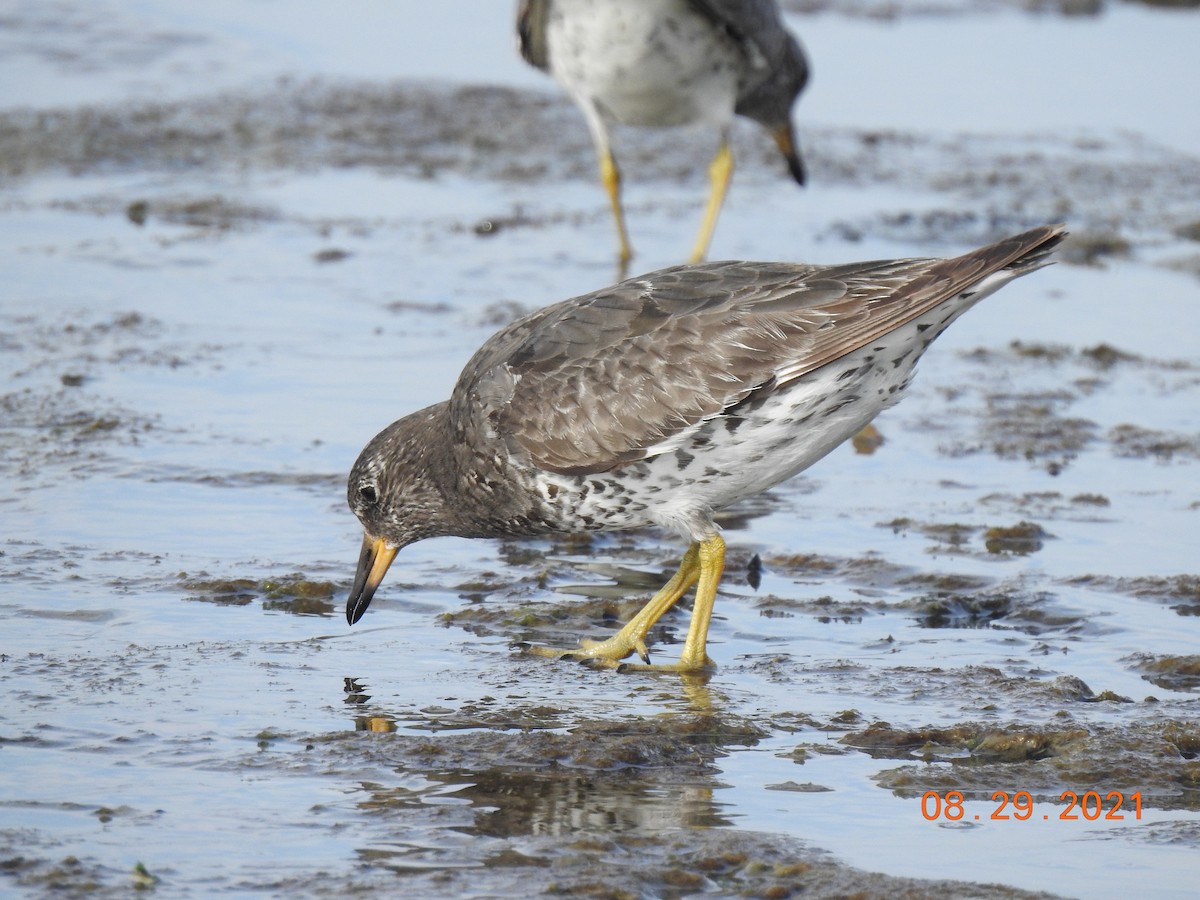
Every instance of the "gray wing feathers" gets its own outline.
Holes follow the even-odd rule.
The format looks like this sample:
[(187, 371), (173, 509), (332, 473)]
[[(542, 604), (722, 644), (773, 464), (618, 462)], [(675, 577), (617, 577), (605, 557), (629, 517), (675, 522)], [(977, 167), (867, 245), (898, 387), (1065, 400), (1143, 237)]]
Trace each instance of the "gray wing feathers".
[(517, 23), (518, 48), (521, 55), (529, 64), (544, 71), (549, 71), (549, 59), (545, 33), (546, 21), (549, 9), (550, 0), (521, 0), (518, 6), (516, 19)]
[(553, 306), (509, 326), (487, 342), (465, 368), (451, 403), (469, 403), (487, 428), (542, 469), (575, 474), (604, 471), (671, 446), (672, 439), (741, 402), (758, 389), (774, 390), (871, 342), (971, 287), (989, 274), (1009, 267), (1014, 277), (1040, 265), (1062, 231), (1045, 227), (950, 260), (914, 259), (829, 267), (733, 262), (672, 268)]

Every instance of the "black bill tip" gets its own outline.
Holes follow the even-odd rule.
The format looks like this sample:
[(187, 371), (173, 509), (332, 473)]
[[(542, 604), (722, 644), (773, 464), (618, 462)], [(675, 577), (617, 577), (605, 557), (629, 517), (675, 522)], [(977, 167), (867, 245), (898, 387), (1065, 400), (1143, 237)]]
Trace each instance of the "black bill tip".
[(354, 583), (346, 607), (346, 617), (349, 625), (353, 625), (359, 621), (367, 610), (375, 593), (384, 577), (399, 548), (391, 545), (384, 539), (364, 536)]

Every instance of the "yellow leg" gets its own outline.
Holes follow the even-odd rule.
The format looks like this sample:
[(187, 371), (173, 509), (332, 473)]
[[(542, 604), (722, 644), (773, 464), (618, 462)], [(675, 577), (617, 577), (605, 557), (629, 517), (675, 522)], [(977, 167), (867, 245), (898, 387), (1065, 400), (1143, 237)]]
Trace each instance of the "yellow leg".
[(619, 270), (623, 273), (632, 257), (632, 250), (627, 231), (620, 197), (621, 177), (614, 157), (610, 150), (606, 149), (600, 151), (600, 173), (602, 182), (609, 197), (618, 234), (619, 247), (618, 258)]
[(646, 635), (654, 625), (701, 576), (700, 554), (702, 545), (694, 542), (684, 556), (678, 570), (663, 588), (659, 590), (629, 622), (606, 641), (582, 640), (580, 648), (566, 649), (530, 647), (529, 652), (545, 657), (595, 661), (602, 664), (615, 666), (623, 659), (636, 652), (647, 663), (650, 657), (645, 642)]
[(724, 568), (725, 543), (719, 535), (715, 535), (692, 546), (698, 550), (698, 577), (692, 616), (687, 636), (678, 663), (651, 665), (626, 664), (621, 667), (621, 671), (640, 671), (688, 673), (700, 673), (715, 668), (715, 663), (707, 656), (706, 641), (718, 587)]
[(700, 572), (695, 596), (693, 613), (684, 647), (679, 662), (679, 671), (699, 671), (714, 665), (706, 654), (706, 642), (718, 586), (724, 570), (725, 543), (719, 535), (715, 535), (699, 544)]
[(733, 157), (727, 134), (723, 135), (716, 154), (709, 166), (710, 192), (700, 230), (688, 262), (697, 263), (705, 259), (714, 232), (717, 219), (725, 198), (733, 174)]
[[(536, 647), (529, 648), (529, 652), (547, 657), (585, 661), (626, 671), (665, 672), (685, 674), (704, 672), (716, 667), (706, 653), (706, 642), (718, 585), (724, 569), (725, 542), (718, 534), (690, 546), (674, 576), (623, 628), (605, 642), (582, 640), (580, 648), (568, 650)], [(687, 636), (678, 662), (666, 664), (649, 664), (645, 638), (649, 630), (680, 598), (694, 583), (696, 588), (693, 612)], [(644, 664), (619, 662), (635, 652), (642, 658)]]

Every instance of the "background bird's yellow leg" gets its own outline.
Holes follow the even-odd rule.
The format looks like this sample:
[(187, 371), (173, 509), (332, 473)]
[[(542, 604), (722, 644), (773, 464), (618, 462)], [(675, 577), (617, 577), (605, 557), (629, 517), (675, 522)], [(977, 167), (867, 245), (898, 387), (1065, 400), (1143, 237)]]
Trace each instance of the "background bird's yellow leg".
[(694, 542), (685, 554), (676, 573), (643, 607), (624, 627), (606, 641), (582, 640), (580, 648), (568, 649), (530, 647), (529, 652), (543, 656), (602, 662), (614, 664), (635, 652), (644, 660), (648, 661), (648, 652), (645, 642), (646, 635), (654, 625), (698, 579), (701, 573), (700, 544)]
[(725, 198), (733, 174), (733, 156), (727, 134), (723, 134), (717, 152), (709, 166), (710, 192), (700, 230), (689, 259), (692, 264), (705, 260), (713, 235), (717, 219)]
[(619, 273), (622, 279), (632, 257), (632, 251), (627, 230), (620, 195), (621, 175), (611, 150), (606, 148), (600, 152), (599, 159), (601, 180), (610, 200), (618, 234), (619, 248), (618, 255)]
[(706, 642), (717, 589), (724, 570), (725, 542), (718, 534), (699, 543), (699, 574), (692, 617), (688, 633), (678, 664), (678, 672), (696, 672), (714, 666), (706, 652)]

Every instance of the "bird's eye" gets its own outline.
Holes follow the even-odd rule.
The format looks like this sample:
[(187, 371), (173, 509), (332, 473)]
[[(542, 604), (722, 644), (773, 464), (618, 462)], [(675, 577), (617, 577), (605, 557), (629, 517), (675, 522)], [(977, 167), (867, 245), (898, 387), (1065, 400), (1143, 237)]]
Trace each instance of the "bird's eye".
[(369, 504), (374, 504), (377, 500), (377, 491), (373, 484), (365, 484), (359, 487), (359, 497), (365, 502)]

